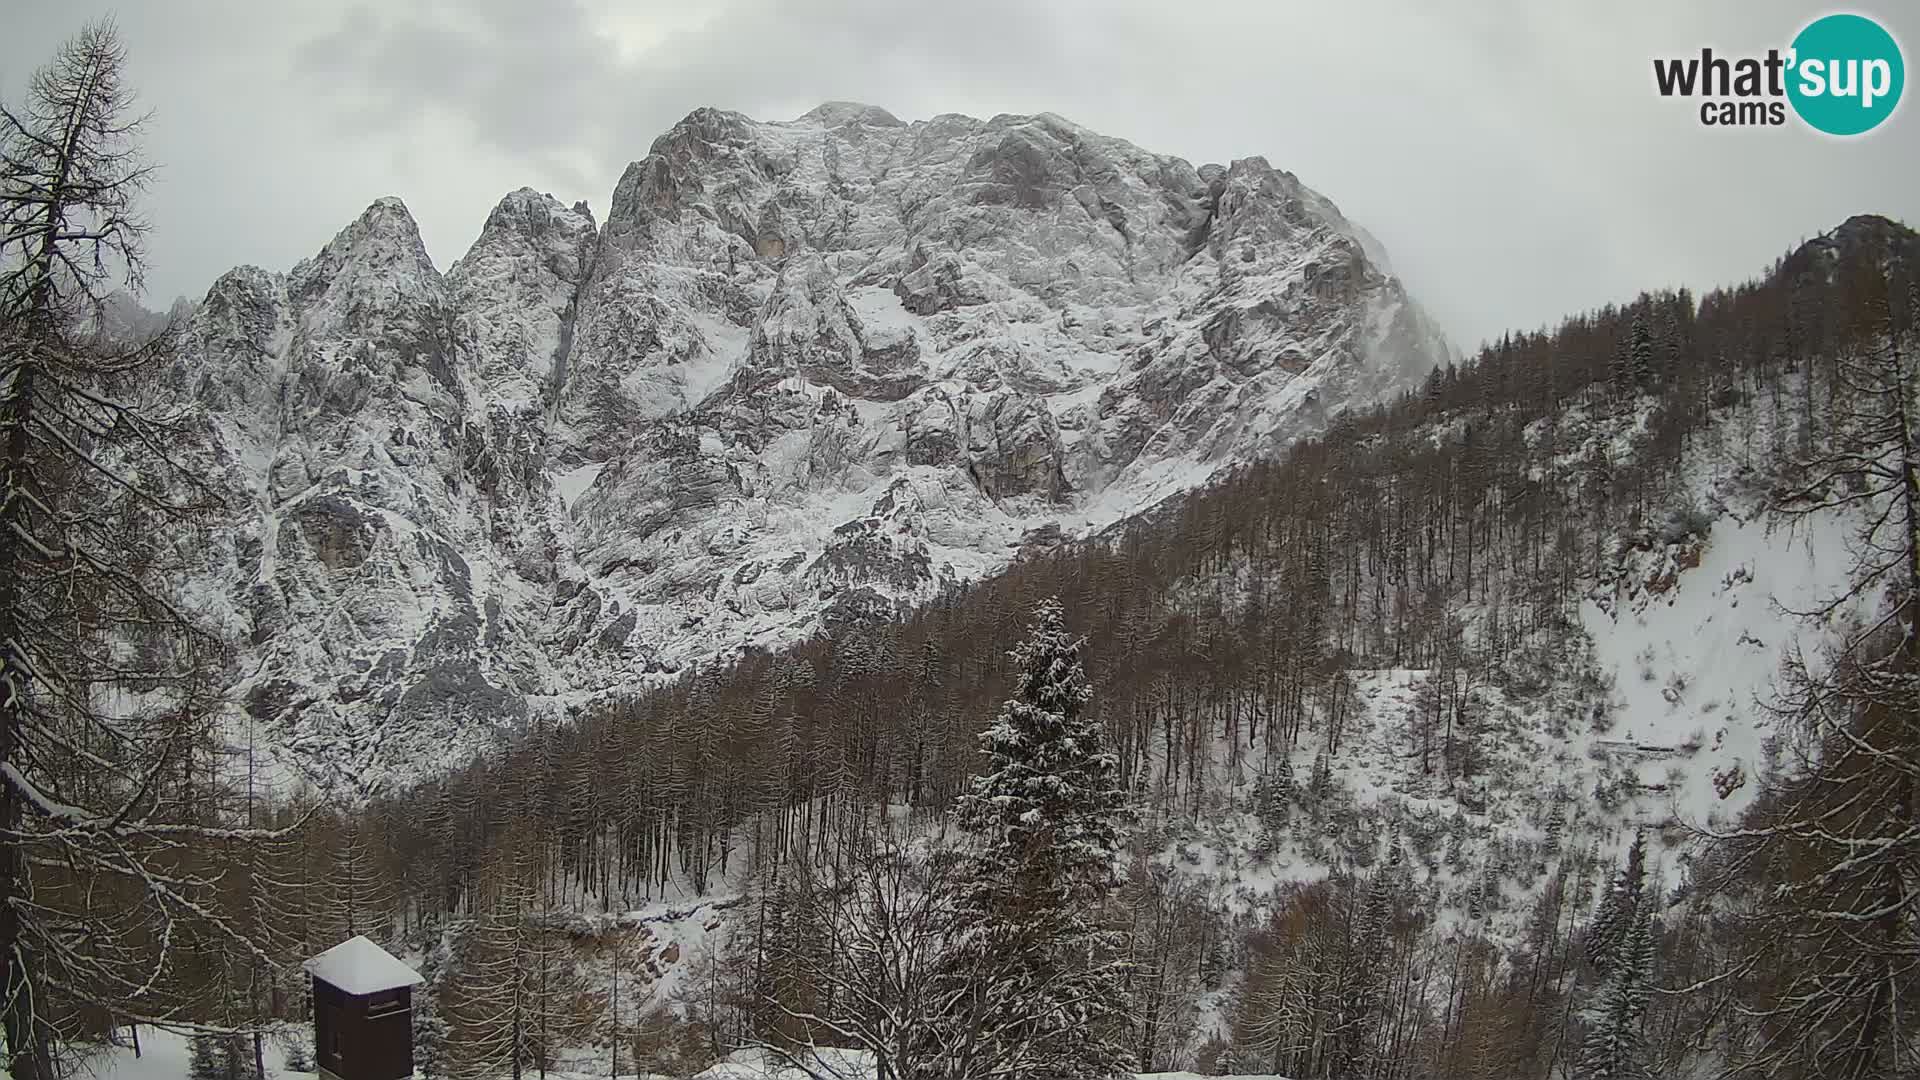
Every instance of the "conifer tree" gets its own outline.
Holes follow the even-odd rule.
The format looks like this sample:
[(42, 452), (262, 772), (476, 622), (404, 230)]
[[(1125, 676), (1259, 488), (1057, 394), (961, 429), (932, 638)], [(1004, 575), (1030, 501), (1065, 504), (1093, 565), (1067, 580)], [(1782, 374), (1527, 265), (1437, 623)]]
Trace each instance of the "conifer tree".
[(1271, 796), (1272, 803), (1284, 814), (1284, 809), (1294, 796), (1295, 776), (1290, 757), (1284, 755), (1279, 758), (1275, 766)]
[[(1805, 480), (1779, 502), (1786, 516), (1845, 515), (1855, 523), (1850, 581), (1837, 595), (1802, 616), (1820, 628), (1843, 627), (1820, 662), (1790, 651), (1781, 698), (1769, 707), (1790, 737), (1788, 766), (1772, 779), (1742, 828), (1717, 835), (1718, 887), (1741, 897), (1734, 954), (1726, 962), (1747, 1014), (1760, 1020), (1750, 1044), (1736, 1048), (1737, 1063), (1757, 1075), (1851, 1080), (1910, 1075), (1920, 1068), (1911, 1004), (1920, 986), (1914, 960), (1920, 929), (1920, 825), (1920, 632), (1920, 411), (1914, 404), (1920, 373), (1916, 282), (1888, 281), (1877, 259), (1856, 267), (1848, 288), (1853, 324), (1830, 373), (1845, 395), (1824, 443), (1801, 466)], [(1891, 305), (1904, 291), (1907, 315), (1899, 319)]]
[(505, 832), (496, 841), (492, 859), (484, 868), (473, 920), (460, 925), (457, 941), (432, 989), (444, 1076), (460, 1079), (508, 1074), (516, 1080), (529, 1072), (544, 1077), (559, 1048), (586, 1036), (592, 1018), (572, 1008), (584, 989), (568, 943), (548, 927), (551, 913), (539, 896), (544, 873), (536, 839), (526, 824), (525, 808), (513, 808)]
[(180, 419), (157, 375), (167, 364), (174, 334), (123, 349), (96, 332), (108, 297), (123, 287), (138, 288), (144, 259), (138, 200), (152, 173), (137, 144), (141, 121), (124, 74), (126, 53), (111, 21), (86, 26), (29, 79), (22, 103), (0, 106), (0, 1030), (14, 1080), (45, 1080), (61, 1071), (63, 1049), (84, 1034), (82, 1016), (105, 1013), (122, 1020), (165, 1021), (188, 1011), (198, 989), (179, 977), (182, 963), (216, 950), (270, 960), (212, 900), (219, 874), (207, 866), (255, 835), (208, 819), (202, 773), (191, 762), (211, 744), (213, 711), (205, 698), (227, 663), (223, 641), (184, 606), (171, 580), (194, 565), (217, 497), (179, 454)]
[(453, 958), (446, 933), (437, 933), (426, 949), (420, 968), (423, 982), (413, 990), (411, 1020), (413, 1028), (415, 1071), (426, 1080), (434, 1080), (444, 1074), (450, 1028), (443, 1004), (444, 989), (452, 981), (450, 968)]
[(188, 1072), (188, 1080), (222, 1080), (222, 1072), (218, 1061), (219, 1047), (217, 1038), (209, 1034), (195, 1034), (190, 1041)]
[(1610, 968), (1586, 1014), (1588, 1033), (1582, 1044), (1576, 1075), (1582, 1080), (1650, 1080), (1651, 1074), (1642, 1022), (1653, 991), (1653, 971), (1655, 954), (1650, 917), (1634, 913), (1624, 930), (1616, 962)]
[(1368, 1050), (1373, 1041), (1383, 992), (1389, 951), (1389, 923), (1392, 918), (1404, 856), (1401, 844), (1397, 836), (1390, 845), (1388, 863), (1372, 876), (1359, 921), (1351, 941), (1347, 967), (1344, 974), (1336, 1076), (1357, 1077), (1364, 1075)]
[(1261, 843), (1264, 849), (1270, 851), (1278, 846), (1281, 832), (1287, 827), (1295, 786), (1295, 776), (1289, 759), (1283, 753), (1278, 758), (1270, 772), (1264, 775), (1256, 782), (1254, 792), (1254, 811), (1262, 826)]
[(1625, 866), (1620, 870), (1602, 895), (1590, 924), (1586, 940), (1586, 956), (1596, 975), (1605, 977), (1612, 967), (1622, 942), (1637, 918), (1648, 910), (1645, 901), (1644, 833), (1637, 831), (1628, 852)]
[(372, 835), (372, 824), (367, 815), (361, 814), (345, 822), (331, 853), (330, 898), (332, 927), (342, 940), (355, 935), (364, 935), (378, 942), (387, 942), (393, 935), (394, 882), (380, 859), (378, 838)]
[(188, 1080), (243, 1080), (253, 1074), (253, 1065), (247, 1043), (240, 1035), (224, 1035), (204, 1032), (192, 1035), (189, 1045)]
[(989, 767), (957, 801), (957, 822), (979, 842), (962, 892), (955, 934), (943, 964), (952, 1005), (934, 1031), (936, 1071), (954, 1080), (1016, 1074), (1055, 1080), (1110, 1080), (1131, 1071), (1123, 1041), (1128, 1010), (1120, 943), (1100, 923), (1100, 906), (1115, 885), (1115, 861), (1127, 813), (1117, 758), (1103, 749), (1101, 728), (1085, 709), (1092, 695), (1080, 656), (1081, 642), (1069, 636), (1058, 600), (1040, 603), (1026, 639), (1010, 654), (1019, 679), (1017, 690), (982, 737)]
[(537, 904), (536, 874), (525, 834), (518, 831), (502, 839), (486, 875), (486, 895), (476, 902), (474, 919), (460, 928), (459, 945), (436, 996), (449, 1028), (442, 1067), (446, 1076), (462, 1080), (508, 1075), (517, 1080), (534, 1060), (533, 1034), (535, 1007), (528, 983), (532, 965), (533, 919)]
[(1615, 360), (1611, 374), (1616, 394), (1624, 398), (1651, 386), (1655, 369), (1654, 340), (1644, 314), (1637, 314)]

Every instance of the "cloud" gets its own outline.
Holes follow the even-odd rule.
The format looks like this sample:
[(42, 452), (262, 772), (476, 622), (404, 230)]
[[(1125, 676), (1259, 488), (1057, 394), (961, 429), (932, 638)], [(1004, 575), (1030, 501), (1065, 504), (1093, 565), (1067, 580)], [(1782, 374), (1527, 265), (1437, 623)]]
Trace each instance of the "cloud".
[[(148, 143), (168, 168), (154, 194), (153, 294), (194, 293), (239, 261), (283, 268), (313, 251), (376, 196), (401, 194), (443, 268), (466, 249), (499, 194), (524, 184), (603, 207), (623, 167), (680, 117), (704, 104), (781, 120), (831, 98), (874, 102), (909, 120), (945, 113), (1056, 112), (1094, 129), (1199, 163), (1259, 154), (1323, 192), (1383, 241), (1410, 287), (1463, 345), (1667, 284), (1709, 287), (1751, 276), (1793, 243), (1861, 211), (1920, 221), (1918, 107), (1906, 103), (1886, 131), (1845, 143), (1794, 130), (1711, 132), (1651, 87), (1651, 57), (1782, 44), (1820, 8), (1780, 1), (1678, 5), (1425, 4), (1414, 0), (1350, 0), (1337, 5), (990, 0), (964, 5), (903, 0), (553, 0), (386, 0), (355, 5), (184, 0), (133, 7), (122, 15), (135, 82), (158, 113)], [(28, 0), (0, 48), (0, 82), (7, 91), (100, 4)], [(1920, 15), (1901, 5), (1864, 5), (1912, 49), (1920, 45)]]
[(349, 139), (375, 132), (413, 138), (424, 127), (451, 116), (474, 139), (504, 153), (576, 170), (571, 180), (585, 185), (589, 167), (605, 165), (597, 151), (606, 133), (607, 96), (623, 77), (616, 48), (596, 30), (581, 4), (562, 2), (540, 5), (496, 1), (456, 5), (445, 10), (353, 6), (340, 23), (297, 46), (294, 73), (312, 84), (333, 87), (340, 100), (332, 125), (340, 138)]

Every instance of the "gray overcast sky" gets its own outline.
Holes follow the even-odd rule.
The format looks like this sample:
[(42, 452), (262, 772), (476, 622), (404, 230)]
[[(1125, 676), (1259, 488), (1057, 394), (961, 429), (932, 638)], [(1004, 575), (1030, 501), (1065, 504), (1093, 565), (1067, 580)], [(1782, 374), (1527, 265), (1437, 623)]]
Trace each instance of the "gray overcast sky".
[[(1464, 349), (1507, 327), (1530, 327), (1660, 285), (1712, 286), (1752, 276), (1791, 245), (1862, 211), (1920, 224), (1920, 105), (1909, 99), (1876, 133), (1844, 141), (1800, 128), (1703, 129), (1692, 105), (1654, 93), (1651, 57), (1781, 47), (1825, 5), (1776, 2), (1568, 4), (1515, 0), (1450, 5), (1421, 0), (1221, 3), (1117, 0), (382, 0), (363, 4), (288, 0), (7, 0), (0, 23), (0, 88), (15, 101), (29, 72), (89, 16), (115, 11), (130, 49), (130, 77), (156, 114), (146, 142), (164, 170), (152, 194), (150, 307), (202, 292), (225, 268), (246, 262), (283, 270), (317, 249), (377, 196), (397, 194), (409, 204), (441, 269), (463, 254), (500, 195), (524, 184), (604, 210), (620, 171), (681, 115), (708, 103), (778, 120), (836, 98), (880, 104), (904, 119), (1051, 110), (1093, 129), (1198, 163), (1259, 154), (1328, 196), (1382, 241), (1410, 287)], [(1910, 67), (1920, 46), (1920, 7), (1872, 1), (1847, 8), (1876, 17), (1901, 40)]]

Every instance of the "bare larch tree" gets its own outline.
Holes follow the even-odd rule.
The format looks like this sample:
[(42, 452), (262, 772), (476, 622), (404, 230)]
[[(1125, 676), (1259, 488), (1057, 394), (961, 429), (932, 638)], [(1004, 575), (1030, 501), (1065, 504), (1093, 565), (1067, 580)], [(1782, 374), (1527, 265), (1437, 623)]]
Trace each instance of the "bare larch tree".
[(57, 1076), (75, 1043), (115, 1023), (209, 1018), (209, 956), (255, 954), (241, 928), (215, 909), (220, 855), (253, 836), (245, 827), (226, 829), (204, 787), (222, 664), (222, 644), (173, 598), (173, 586), (213, 503), (209, 491), (177, 457), (181, 434), (154, 373), (175, 335), (167, 332), (137, 346), (107, 343), (98, 331), (103, 304), (114, 290), (140, 284), (145, 227), (135, 205), (152, 174), (135, 141), (141, 122), (123, 77), (124, 50), (110, 21), (86, 26), (32, 77), (23, 105), (0, 107), (0, 1022), (15, 1080)]

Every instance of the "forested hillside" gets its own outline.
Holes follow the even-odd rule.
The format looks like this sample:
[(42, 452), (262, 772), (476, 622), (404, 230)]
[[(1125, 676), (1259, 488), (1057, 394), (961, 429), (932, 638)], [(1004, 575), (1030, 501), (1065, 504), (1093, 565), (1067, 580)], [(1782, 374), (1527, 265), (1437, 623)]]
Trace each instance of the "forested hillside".
[[(1896, 679), (1888, 719), (1862, 734), (1836, 707), (1865, 691), (1831, 681), (1850, 668), (1868, 683), (1911, 595), (1911, 392), (1913, 233), (1865, 216), (1797, 249), (1759, 281), (1702, 296), (1663, 291), (1495, 343), (1389, 406), (1340, 418), (1324, 436), (1090, 542), (1032, 550), (1005, 574), (944, 596), (907, 619), (850, 627), (779, 654), (755, 653), (525, 737), (507, 752), (324, 827), (311, 852), (365, 891), (366, 914), (437, 957), (436, 986), (457, 997), (496, 876), (530, 874), (542, 908), (580, 933), (655, 901), (702, 911), (701, 956), (680, 956), (672, 1010), (708, 1051), (757, 1039), (845, 1042), (825, 989), (846, 945), (834, 932), (831, 880), (880, 852), (929, 842), (981, 761), (979, 737), (1009, 689), (1006, 657), (1040, 599), (1056, 595), (1084, 645), (1092, 702), (1139, 816), (1110, 918), (1126, 928), (1137, 1002), (1125, 1038), (1143, 1067), (1334, 1076), (1595, 1076), (1614, 1053), (1661, 1070), (1777, 1053), (1777, 1075), (1865, 1076), (1913, 1051), (1898, 1006), (1915, 977), (1893, 960), (1912, 938), (1912, 698)], [(1816, 592), (1837, 604), (1805, 638), (1791, 612), (1768, 615), (1790, 638), (1739, 642), (1761, 658), (1697, 712), (1678, 708), (1692, 681), (1713, 682), (1720, 660), (1655, 679), (1609, 659), (1621, 611), (1655, 619), (1679, 597), (1719, 596), (1795, 537), (1821, 560)], [(1806, 813), (1805, 777), (1837, 768), (1824, 790), (1906, 776), (1905, 786), (1841, 796), (1846, 824), (1777, 835), (1755, 830)], [(1860, 883), (1788, 911), (1761, 883), (1851, 881)], [(1800, 934), (1822, 901), (1884, 936)], [(1885, 867), (1834, 868), (1829, 844), (1867, 844)], [(1758, 917), (1782, 962), (1746, 963)], [(1886, 569), (1853, 589), (1846, 552)], [(1734, 569), (1714, 584), (1696, 569), (1731, 549)], [(1800, 639), (1816, 662), (1771, 677)], [(1816, 660), (1829, 640), (1858, 644), (1840, 665)], [(1798, 996), (1811, 987), (1845, 1005), (1811, 1012)], [(1848, 632), (1846, 613), (1879, 622), (1881, 639)], [(1818, 1065), (1854, 1040), (1853, 1072)], [(1851, 799), (1895, 800), (1877, 821)], [(1673, 717), (1636, 714), (1649, 699), (1673, 704)], [(1742, 840), (1709, 842), (1745, 814)], [(1795, 983), (1803, 952), (1819, 983)]]
[[(1184, 276), (1179, 337), (1123, 336), (1154, 390), (1075, 401), (1143, 448), (1183, 415), (1217, 433), (1157, 460), (1207, 469), (1254, 455), (1217, 481), (1087, 538), (1035, 529), (1018, 560), (909, 610), (831, 571), (922, 530), (923, 506), (891, 481), (817, 556), (806, 641), (681, 669), (623, 670), (591, 694), (514, 694), (466, 677), (496, 662), (561, 673), (584, 638), (503, 636), (453, 538), (485, 532), (457, 499), (439, 532), (428, 489), (467, 490), (466, 430), (447, 331), (450, 302), (403, 207), (386, 199), (289, 280), (239, 271), (181, 326), (127, 316), (114, 291), (141, 269), (143, 163), (116, 30), (100, 23), (65, 44), (0, 127), (0, 1033), (15, 1080), (67, 1077), (129, 1027), (190, 1029), (193, 1074), (267, 1077), (266, 1036), (310, 1010), (300, 961), (363, 934), (420, 965), (411, 1040), (418, 1073), (462, 1080), (554, 1072), (828, 1080), (1107, 1080), (1159, 1069), (1324, 1080), (1697, 1076), (1879, 1079), (1920, 1075), (1920, 690), (1920, 288), (1914, 232), (1864, 215), (1796, 248), (1758, 281), (1701, 296), (1666, 290), (1499, 341), (1378, 408), (1314, 396), (1345, 385), (1376, 315), (1436, 346), (1344, 220), (1264, 163), (1206, 175), (1109, 141), (1135, 181), (1087, 164), (1092, 135), (1047, 115), (958, 124), (993, 147), (926, 161), (957, 222), (1041, 210), (1088, 218), (1032, 181), (1091, 170), (1134, 193), (1172, 241), (1258, 211), (1207, 252), (1224, 288), (1256, 289), (1246, 308)], [(716, 146), (801, 145), (840, 189), (840, 140), (927, 148), (884, 112), (827, 106), (787, 125), (699, 112), (621, 190), (703, 194), (674, 170)], [(482, 731), (449, 716), (475, 693), (525, 723), (456, 770), (382, 771), (390, 738), (436, 762)], [(270, 751), (307, 713), (350, 721), (319, 789), (289, 775)], [(738, 235), (637, 197), (619, 243), (684, 223), (735, 261)], [(1286, 303), (1306, 291), (1341, 342), (1302, 371)], [(1209, 394), (1265, 387), (1229, 414), (1188, 410), (1181, 362), (1206, 356)], [(698, 548), (706, 574), (733, 548), (672, 528), (645, 581)], [(792, 160), (726, 153), (776, 209)], [(228, 390), (252, 393), (244, 452), (215, 453)], [(997, 326), (957, 262), (922, 283)], [(670, 489), (706, 438), (676, 433), (680, 459), (626, 446)], [(601, 602), (556, 578), (552, 594), (509, 589), (521, 611)], [(580, 497), (611, 512), (656, 489), (617, 482)], [(770, 367), (704, 403), (786, 392)], [(880, 249), (917, 228), (870, 205)], [(788, 258), (776, 213), (751, 258)], [(769, 262), (732, 292), (797, 281)], [(644, 258), (620, 301), (654, 302)], [(1285, 443), (1281, 419), (1312, 414), (1316, 436)], [(611, 610), (617, 656), (643, 624)], [(495, 224), (553, 209), (516, 195)], [(279, 539), (314, 556), (278, 577)], [(235, 495), (261, 533), (234, 545)], [(473, 281), (527, 266), (500, 235), (501, 261)], [(310, 1048), (293, 1039), (279, 1071), (306, 1072)], [(369, 426), (374, 387), (399, 411)], [(329, 428), (288, 442), (286, 416)], [(248, 652), (289, 629), (300, 648)], [(1102, 219), (1133, 250), (1118, 203)], [(963, 482), (992, 500), (977, 459)]]

